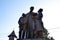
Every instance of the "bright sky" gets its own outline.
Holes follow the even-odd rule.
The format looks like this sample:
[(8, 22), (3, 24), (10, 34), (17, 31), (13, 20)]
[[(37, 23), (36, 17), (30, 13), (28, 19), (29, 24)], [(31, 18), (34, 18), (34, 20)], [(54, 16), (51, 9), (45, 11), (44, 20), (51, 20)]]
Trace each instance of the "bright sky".
[(0, 0), (0, 40), (8, 40), (8, 35), (14, 30), (15, 30), (17, 37), (18, 35), (19, 30), (18, 26), (18, 22), (19, 18), (22, 14), (22, 13), (26, 13), (29, 12), (29, 8), (32, 6), (34, 6), (35, 7), (34, 12), (37, 12), (39, 8), (43, 8), (44, 12), (43, 10), (43, 19), (44, 27), (49, 30), (47, 31), (49, 32), (51, 37), (52, 37), (56, 40), (59, 40), (60, 38), (60, 0)]

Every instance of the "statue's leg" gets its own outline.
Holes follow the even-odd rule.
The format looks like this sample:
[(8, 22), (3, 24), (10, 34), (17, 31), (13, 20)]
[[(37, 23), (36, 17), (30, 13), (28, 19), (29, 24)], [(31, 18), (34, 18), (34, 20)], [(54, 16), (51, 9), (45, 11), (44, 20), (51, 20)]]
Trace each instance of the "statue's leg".
[(28, 33), (27, 35), (28, 32), (26, 30), (26, 38), (28, 38)]
[(21, 28), (19, 24), (19, 38), (21, 38)]
[(28, 31), (28, 36), (29, 40), (31, 37), (31, 33), (32, 32)]
[(22, 37), (24, 40), (24, 33), (23, 31)]
[(21, 40), (21, 34), (22, 30), (20, 30), (19, 33), (19, 37)]
[(22, 37), (24, 40), (25, 32), (25, 25), (24, 24), (22, 28), (23, 30)]
[(28, 29), (26, 32), (26, 38), (29, 39), (30, 37), (30, 31)]
[(34, 31), (30, 31), (30, 38), (34, 38)]
[(22, 36), (21, 38), (22, 34), (23, 28), (22, 30), (21, 26), (18, 27), (20, 27), (19, 32), (19, 37), (21, 40)]

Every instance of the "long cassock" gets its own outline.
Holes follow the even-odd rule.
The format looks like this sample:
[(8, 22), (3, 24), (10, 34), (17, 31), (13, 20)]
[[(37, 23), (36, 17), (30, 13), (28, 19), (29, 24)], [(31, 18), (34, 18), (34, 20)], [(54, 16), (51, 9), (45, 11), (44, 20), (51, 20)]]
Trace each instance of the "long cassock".
[[(40, 36), (36, 34), (40, 34), (40, 31), (42, 31), (44, 29), (42, 28), (41, 21), (38, 18), (39, 18), (38, 14), (36, 13), (33, 15), (33, 21), (34, 21), (34, 30), (35, 32), (34, 33), (35, 34), (35, 38), (38, 38)], [(38, 37), (37, 36), (38, 36)]]
[(35, 20), (36, 22), (36, 31), (38, 31), (43, 30), (41, 22), (39, 19), (39, 16), (37, 15)]
[(37, 18), (35, 19), (36, 23), (36, 38), (44, 37), (43, 36), (43, 28), (41, 22), (41, 20), (39, 20), (39, 16), (38, 15), (34, 18)]
[(33, 15), (31, 15), (35, 13), (32, 12), (30, 13), (28, 13), (27, 16), (27, 21), (28, 27), (27, 25), (28, 29), (27, 27), (28, 31), (27, 29), (27, 38), (34, 38), (34, 34), (33, 36), (34, 32), (34, 28), (35, 30), (34, 25)]

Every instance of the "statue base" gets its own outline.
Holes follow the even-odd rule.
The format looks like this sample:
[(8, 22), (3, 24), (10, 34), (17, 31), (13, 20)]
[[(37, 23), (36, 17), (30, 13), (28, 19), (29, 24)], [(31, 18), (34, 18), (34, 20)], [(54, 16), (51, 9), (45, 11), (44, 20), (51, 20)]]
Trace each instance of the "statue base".
[(36, 39), (17, 39), (20, 40), (46, 40), (43, 38), (38, 38)]

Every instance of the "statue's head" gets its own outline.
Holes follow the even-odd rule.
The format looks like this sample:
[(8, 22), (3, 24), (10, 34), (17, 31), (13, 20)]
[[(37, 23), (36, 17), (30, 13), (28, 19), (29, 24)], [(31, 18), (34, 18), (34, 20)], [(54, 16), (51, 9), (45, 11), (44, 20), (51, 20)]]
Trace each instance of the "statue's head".
[(26, 16), (23, 12), (22, 16), (25, 17)]
[(30, 8), (30, 12), (31, 12), (35, 9), (34, 8), (32, 5)]
[(41, 7), (38, 11), (38, 12), (42, 12), (43, 10)]

